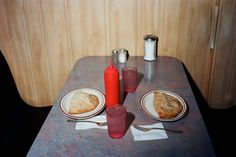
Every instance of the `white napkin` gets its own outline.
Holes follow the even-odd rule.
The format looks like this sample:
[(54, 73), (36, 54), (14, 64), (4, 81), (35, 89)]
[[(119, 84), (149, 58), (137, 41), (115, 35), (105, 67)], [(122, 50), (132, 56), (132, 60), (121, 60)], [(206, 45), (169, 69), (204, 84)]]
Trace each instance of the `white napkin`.
[[(98, 125), (94, 123), (84, 122), (77, 122), (75, 128), (75, 130), (83, 130), (95, 128), (103, 129), (107, 129), (107, 126), (98, 126)], [(85, 121), (89, 120), (98, 122), (106, 122), (106, 116), (104, 115), (99, 115), (101, 116), (97, 116), (89, 119), (83, 120)], [(82, 119), (81, 121), (83, 121)]]
[[(168, 137), (165, 130), (159, 130), (155, 129), (145, 132), (141, 131), (137, 129), (132, 126), (131, 125), (131, 130), (132, 134), (134, 137), (134, 141), (143, 141), (152, 140), (163, 139), (168, 138)], [(164, 128), (162, 124), (163, 123), (154, 123), (156, 124), (148, 125), (139, 125), (141, 126), (149, 128), (156, 127)]]

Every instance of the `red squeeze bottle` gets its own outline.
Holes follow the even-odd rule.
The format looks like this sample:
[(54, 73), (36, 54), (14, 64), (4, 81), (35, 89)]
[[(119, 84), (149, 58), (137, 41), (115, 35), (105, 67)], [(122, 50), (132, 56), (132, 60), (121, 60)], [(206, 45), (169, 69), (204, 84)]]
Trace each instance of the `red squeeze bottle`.
[(110, 63), (110, 66), (106, 68), (105, 72), (104, 73), (105, 92), (106, 107), (109, 107), (114, 105), (119, 104), (119, 73), (115, 66), (114, 68), (111, 61)]

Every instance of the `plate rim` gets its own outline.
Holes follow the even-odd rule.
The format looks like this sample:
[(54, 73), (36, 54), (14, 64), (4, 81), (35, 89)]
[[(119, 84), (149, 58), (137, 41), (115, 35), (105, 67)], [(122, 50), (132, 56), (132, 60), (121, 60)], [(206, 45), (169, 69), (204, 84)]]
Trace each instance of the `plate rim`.
[[(60, 103), (60, 108), (62, 112), (63, 113), (67, 116), (72, 119), (76, 119), (80, 120), (92, 118), (93, 117), (100, 113), (105, 107), (105, 97), (103, 93), (99, 90), (94, 88), (77, 88), (79, 89), (75, 89), (69, 92), (62, 97)], [(65, 103), (63, 103), (67, 97), (76, 91), (80, 91), (78, 90), (92, 90), (98, 93), (102, 97), (103, 101), (102, 103), (103, 103), (99, 109), (94, 113), (93, 114), (81, 117), (80, 117), (70, 114), (64, 110), (66, 109), (63, 108), (63, 104)]]
[[(152, 90), (147, 92), (141, 97), (140, 102), (140, 106), (142, 110), (147, 116), (152, 118), (152, 119), (165, 122), (169, 122), (176, 121), (184, 117), (186, 114), (188, 110), (188, 106), (184, 99), (181, 96), (174, 92), (168, 90), (158, 89), (154, 89), (156, 90)], [(146, 96), (156, 91), (161, 92), (161, 93), (165, 93), (169, 95), (173, 96), (178, 99), (183, 107), (183, 109), (176, 117), (167, 119), (161, 118), (159, 118), (156, 116), (147, 111), (147, 109), (145, 109), (145, 105), (143, 101)]]

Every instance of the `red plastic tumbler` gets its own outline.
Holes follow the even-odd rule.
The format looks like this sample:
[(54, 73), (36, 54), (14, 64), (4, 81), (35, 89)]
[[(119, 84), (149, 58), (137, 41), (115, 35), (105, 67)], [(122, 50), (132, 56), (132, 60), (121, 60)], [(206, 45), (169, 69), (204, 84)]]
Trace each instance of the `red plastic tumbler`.
[(124, 136), (126, 128), (126, 107), (122, 105), (117, 104), (110, 107), (106, 108), (106, 114), (108, 129), (108, 133), (111, 138), (120, 138)]
[(136, 90), (137, 86), (137, 68), (135, 67), (124, 67), (122, 70), (123, 83), (124, 91), (129, 92), (134, 92)]

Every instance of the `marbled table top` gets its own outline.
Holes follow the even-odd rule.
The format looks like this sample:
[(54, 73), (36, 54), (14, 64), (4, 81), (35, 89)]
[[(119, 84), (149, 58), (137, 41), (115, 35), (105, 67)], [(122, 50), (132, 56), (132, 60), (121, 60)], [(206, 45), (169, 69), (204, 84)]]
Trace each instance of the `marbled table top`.
[[(101, 129), (75, 130), (75, 123), (67, 123), (67, 118), (60, 109), (60, 102), (64, 95), (75, 89), (82, 88), (94, 88), (104, 93), (104, 82), (103, 75), (106, 67), (109, 65), (110, 57), (97, 56), (83, 58), (78, 60), (65, 83), (47, 118), (44, 123), (33, 144), (27, 155), (28, 157), (45, 156), (53, 156), (58, 157), (63, 156), (87, 156), (110, 157), (115, 156), (140, 157), (147, 156), (174, 157), (178, 156), (183, 157), (207, 157), (216, 156), (203, 120), (186, 75), (182, 63), (175, 58), (159, 56), (157, 60), (152, 62), (145, 61), (142, 57), (135, 57), (131, 56), (125, 64), (118, 64), (117, 66), (120, 72), (125, 65), (137, 67), (139, 74), (139, 83), (135, 92), (126, 95), (121, 95), (124, 99), (123, 103), (126, 107), (131, 119), (132, 124), (151, 124), (159, 122), (145, 115), (139, 105), (141, 97), (147, 92), (156, 89), (168, 90), (174, 92), (182, 97), (188, 106), (188, 111), (186, 115), (178, 121), (170, 122), (162, 122), (164, 127), (169, 127), (185, 131), (181, 134), (169, 133), (167, 131), (168, 139), (145, 141), (134, 141), (130, 127), (127, 131), (124, 137), (120, 139), (114, 139), (110, 138), (106, 130)], [(100, 114), (104, 114), (103, 110)]]

